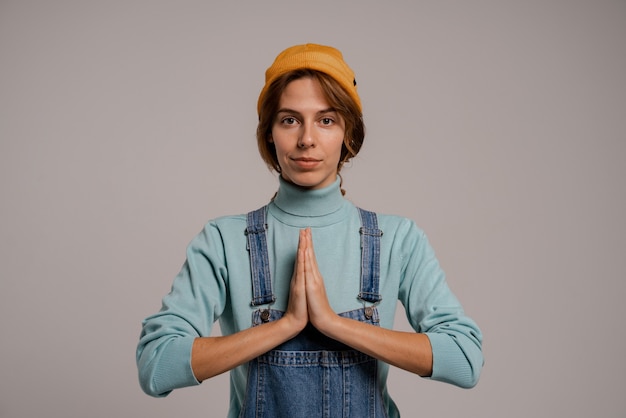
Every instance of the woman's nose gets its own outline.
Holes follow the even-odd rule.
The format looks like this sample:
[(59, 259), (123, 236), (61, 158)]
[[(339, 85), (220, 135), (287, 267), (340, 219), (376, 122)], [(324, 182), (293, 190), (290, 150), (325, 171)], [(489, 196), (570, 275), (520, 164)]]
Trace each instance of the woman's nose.
[(309, 123), (304, 123), (301, 130), (301, 134), (298, 139), (298, 148), (306, 148), (315, 146), (314, 130), (312, 125)]

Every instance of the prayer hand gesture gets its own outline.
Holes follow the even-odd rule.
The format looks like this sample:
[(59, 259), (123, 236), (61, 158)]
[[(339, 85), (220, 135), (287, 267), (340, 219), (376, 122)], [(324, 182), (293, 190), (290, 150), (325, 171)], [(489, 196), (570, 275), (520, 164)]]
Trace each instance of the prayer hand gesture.
[(300, 231), (299, 241), (295, 265), (290, 288), (289, 302), (286, 315), (292, 317), (301, 329), (310, 321), (317, 329), (321, 328), (336, 316), (329, 304), (322, 275), (319, 271), (314, 251), (311, 230), (308, 228)]

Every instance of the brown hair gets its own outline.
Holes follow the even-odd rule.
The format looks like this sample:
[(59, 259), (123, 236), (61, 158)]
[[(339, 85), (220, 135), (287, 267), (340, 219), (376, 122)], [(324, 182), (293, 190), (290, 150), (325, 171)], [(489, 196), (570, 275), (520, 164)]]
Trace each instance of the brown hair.
[(338, 167), (338, 173), (342, 166), (358, 153), (363, 143), (365, 135), (365, 128), (361, 112), (358, 106), (347, 92), (341, 87), (339, 83), (327, 74), (315, 70), (305, 69), (299, 69), (285, 73), (271, 83), (259, 107), (259, 121), (256, 134), (258, 147), (262, 158), (270, 169), (280, 173), (280, 169), (274, 144), (269, 141), (277, 113), (279, 109), (280, 100), (283, 92), (289, 83), (295, 80), (303, 78), (313, 78), (319, 82), (326, 99), (330, 104), (344, 120), (345, 126), (345, 135)]

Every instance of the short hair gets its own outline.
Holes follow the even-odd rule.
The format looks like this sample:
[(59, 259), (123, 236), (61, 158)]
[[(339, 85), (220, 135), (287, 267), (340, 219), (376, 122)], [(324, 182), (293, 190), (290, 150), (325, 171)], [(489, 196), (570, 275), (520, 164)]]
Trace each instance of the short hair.
[(311, 78), (318, 81), (322, 89), (323, 94), (330, 105), (344, 120), (345, 126), (345, 134), (339, 162), (337, 169), (339, 173), (342, 166), (358, 153), (364, 141), (365, 129), (362, 114), (358, 105), (336, 80), (322, 72), (309, 69), (297, 69), (284, 74), (274, 80), (267, 90), (259, 107), (259, 121), (256, 134), (258, 148), (262, 158), (269, 168), (279, 173), (281, 172), (274, 144), (269, 141), (274, 123), (278, 113), (281, 97), (288, 84), (296, 80), (304, 78)]

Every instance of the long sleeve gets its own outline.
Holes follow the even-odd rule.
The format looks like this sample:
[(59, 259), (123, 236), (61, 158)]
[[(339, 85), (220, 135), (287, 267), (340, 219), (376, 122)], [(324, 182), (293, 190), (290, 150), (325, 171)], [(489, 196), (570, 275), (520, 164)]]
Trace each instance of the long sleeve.
[[(145, 319), (136, 353), (140, 385), (146, 393), (156, 397), (165, 396), (175, 389), (199, 384), (191, 369), (191, 351), (195, 338), (210, 336), (215, 321), (219, 319), (222, 335), (229, 335), (251, 327), (253, 313), (257, 307), (251, 306), (252, 294), (250, 263), (245, 232), (246, 214), (215, 218), (192, 240), (187, 249), (186, 261), (174, 281), (170, 293), (164, 297), (161, 310)], [(416, 332), (424, 333), (429, 337), (433, 353), (433, 368), (431, 379), (469, 388), (477, 383), (483, 364), (481, 332), (478, 327), (464, 312), (459, 302), (447, 285), (445, 276), (425, 235), (411, 220), (399, 216), (378, 214), (379, 228), (384, 232), (380, 247), (380, 290), (383, 298), (378, 307), (381, 326), (392, 329), (398, 300), (404, 305), (409, 322)], [(323, 275), (330, 304), (336, 312), (345, 312), (363, 307), (358, 298), (361, 254), (359, 229), (361, 225), (357, 208), (340, 194), (339, 178), (333, 186), (322, 190), (304, 191), (281, 181), (279, 192), (268, 208), (268, 249), (276, 301), (272, 308), (286, 310), (299, 228), (314, 228), (316, 257)], [(247, 364), (231, 370), (231, 416), (237, 416), (247, 384)], [(389, 406), (389, 416), (397, 416), (397, 410), (387, 392), (386, 381), (390, 365), (379, 361), (379, 383)]]
[(399, 292), (399, 298), (405, 308), (408, 319), (415, 331), (424, 333), (430, 338), (433, 354), (433, 369), (431, 379), (449, 383), (465, 388), (471, 388), (477, 384), (484, 361), (482, 351), (482, 334), (476, 323), (465, 314), (461, 305), (449, 288), (443, 271), (425, 234), (411, 222), (408, 226), (404, 241), (401, 245), (404, 263)]
[(201, 233), (197, 235), (187, 248), (186, 261), (174, 281), (170, 293), (163, 298), (161, 311), (144, 319), (136, 354), (140, 385), (147, 394), (158, 397), (165, 396), (174, 389), (199, 384), (191, 370), (191, 348), (196, 337), (210, 335), (213, 323), (223, 310), (226, 298), (226, 271), (222, 244), (214, 224), (208, 224)]

